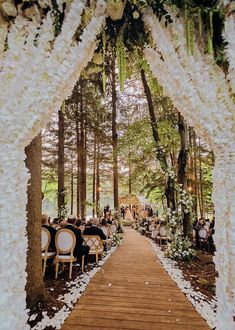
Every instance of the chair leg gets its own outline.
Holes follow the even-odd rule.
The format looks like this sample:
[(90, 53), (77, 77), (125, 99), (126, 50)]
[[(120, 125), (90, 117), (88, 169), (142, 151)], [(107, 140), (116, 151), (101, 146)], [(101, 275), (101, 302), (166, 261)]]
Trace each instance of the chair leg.
[(57, 261), (56, 259), (56, 268), (55, 266), (56, 270), (55, 279), (59, 278), (58, 277), (59, 263), (58, 259)]
[(70, 264), (69, 275), (69, 279), (71, 279), (72, 275), (72, 271), (73, 263), (71, 260)]
[(43, 259), (43, 276), (44, 278), (46, 268), (47, 258)]
[(82, 256), (82, 272), (84, 272), (84, 256)]
[(98, 265), (98, 252), (96, 252), (96, 262)]

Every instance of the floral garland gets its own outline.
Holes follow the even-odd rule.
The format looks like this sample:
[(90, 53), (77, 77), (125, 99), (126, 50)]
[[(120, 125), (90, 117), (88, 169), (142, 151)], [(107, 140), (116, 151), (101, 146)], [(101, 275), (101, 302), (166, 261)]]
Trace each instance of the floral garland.
[[(226, 41), (228, 42), (226, 48), (227, 57), (229, 62), (228, 77), (233, 93), (235, 93), (235, 37), (234, 39), (235, 31), (235, 17), (234, 13), (230, 12), (229, 12), (226, 18), (224, 32), (224, 36)], [(225, 6), (229, 6), (231, 4), (232, 7), (232, 0), (231, 2), (228, 0), (224, 0), (223, 2)]]
[(213, 176), (213, 199), (215, 207), (216, 226), (214, 238), (217, 248), (215, 262), (219, 275), (217, 282), (217, 295), (218, 299), (217, 320), (218, 329), (234, 329), (233, 318), (234, 314), (235, 298), (233, 293), (235, 289), (235, 259), (234, 255), (235, 243), (233, 238), (235, 234), (235, 225), (233, 220), (235, 216), (234, 200), (235, 182), (235, 148), (233, 142), (235, 138), (234, 125), (234, 105), (231, 98), (229, 87), (225, 76), (218, 66), (214, 65), (211, 59), (206, 57), (197, 50), (194, 56), (188, 55), (185, 43), (184, 30), (182, 20), (176, 19), (172, 13), (175, 21), (169, 29), (162, 26), (151, 11), (148, 9), (144, 11), (143, 19), (146, 26), (151, 32), (155, 48), (145, 48), (145, 55), (155, 76), (163, 87), (166, 94), (170, 96), (175, 105), (184, 116), (190, 125), (194, 127), (198, 135), (202, 136), (215, 152), (216, 158)]
[(1, 116), (0, 127), (1, 134), (0, 139), (1, 144), (0, 155), (0, 184), (2, 188), (2, 194), (0, 203), (1, 231), (1, 241), (4, 245), (4, 252), (0, 262), (1, 271), (0, 276), (1, 284), (0, 317), (1, 321), (0, 329), (28, 329), (26, 324), (27, 318), (27, 311), (23, 309), (25, 305), (26, 261), (27, 242), (25, 230), (26, 219), (25, 206), (28, 200), (26, 196), (28, 177), (24, 161), (25, 157), (24, 148), (38, 133), (43, 126), (49, 121), (53, 112), (59, 108), (63, 100), (71, 93), (72, 89), (79, 77), (81, 71), (92, 57), (96, 44), (96, 37), (100, 32), (105, 21), (105, 4), (104, 0), (98, 0), (95, 12), (90, 22), (83, 31), (80, 42), (76, 45), (73, 39), (74, 32), (80, 24), (84, 5), (84, 1), (76, 0), (71, 3), (70, 9), (67, 13), (61, 33), (56, 39), (54, 36), (52, 19), (49, 13), (40, 26), (37, 22), (31, 22), (19, 16), (11, 24), (7, 37), (8, 49), (2, 52), (5, 42), (6, 30), (0, 32), (1, 37), (0, 42), (1, 57), (0, 86), (1, 90), (0, 99)]

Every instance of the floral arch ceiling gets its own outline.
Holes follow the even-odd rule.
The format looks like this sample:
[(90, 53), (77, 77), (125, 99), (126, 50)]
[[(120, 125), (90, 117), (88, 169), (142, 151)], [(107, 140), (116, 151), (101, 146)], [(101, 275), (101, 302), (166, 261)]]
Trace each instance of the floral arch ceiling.
[[(108, 0), (88, 1), (74, 0), (70, 2), (52, 0), (22, 1), (5, 0), (0, 2), (0, 119), (0, 184), (2, 188), (0, 200), (2, 256), (0, 262), (1, 295), (0, 299), (1, 321), (0, 329), (26, 329), (25, 291), (27, 238), (25, 234), (26, 218), (25, 207), (27, 199), (26, 192), (28, 177), (24, 162), (25, 157), (24, 148), (50, 120), (52, 114), (71, 93), (82, 71), (92, 59), (101, 66), (105, 66), (106, 54), (116, 49), (119, 66), (119, 79), (122, 87), (125, 77), (125, 61), (127, 53), (137, 49), (139, 53), (143, 52), (153, 73), (165, 91), (188, 122), (208, 143), (216, 155), (214, 174), (214, 198), (216, 217), (216, 235), (215, 240), (217, 247), (215, 261), (219, 276), (217, 280), (217, 295), (218, 299), (217, 328), (230, 330), (234, 329), (235, 283), (235, 207), (234, 199), (235, 189), (235, 114), (234, 103), (235, 81), (235, 52), (234, 5), (231, 1), (199, 0), (184, 1), (180, 0), (165, 1), (141, 0)], [(105, 88), (105, 76), (103, 72), (103, 80)]]

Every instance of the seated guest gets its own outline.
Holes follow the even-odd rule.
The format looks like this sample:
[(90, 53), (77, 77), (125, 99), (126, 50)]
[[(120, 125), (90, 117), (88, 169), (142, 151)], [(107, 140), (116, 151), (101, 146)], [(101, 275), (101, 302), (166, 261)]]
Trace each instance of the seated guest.
[(47, 214), (43, 214), (42, 217), (42, 227), (46, 228), (50, 233), (51, 239), (50, 244), (48, 250), (48, 251), (53, 252), (56, 250), (55, 245), (55, 241), (56, 229), (49, 225), (49, 218)]
[(100, 221), (96, 218), (94, 218), (92, 222), (92, 226), (90, 227), (86, 227), (83, 233), (85, 235), (95, 235), (99, 236), (102, 240), (106, 240), (107, 237), (106, 236), (100, 228), (98, 228), (99, 222)]
[(77, 228), (81, 228), (80, 227), (82, 223), (82, 220), (81, 219), (77, 219), (75, 225)]
[(82, 234), (83, 234), (83, 232), (85, 228), (85, 222), (84, 222), (80, 219), (78, 219), (75, 224), (76, 227), (80, 229)]
[(67, 220), (61, 220), (59, 224), (60, 226), (60, 228), (65, 228), (67, 224)]
[(57, 230), (60, 228), (59, 223), (59, 219), (58, 218), (54, 218), (51, 226)]
[(92, 225), (92, 218), (89, 218), (88, 222), (85, 222), (85, 227), (91, 227)]
[[(100, 229), (103, 231), (107, 238), (107, 236), (110, 236), (109, 227), (107, 224), (107, 222), (105, 218), (102, 218), (101, 221)], [(107, 235), (105, 234), (107, 231)]]
[(112, 217), (110, 216), (107, 220), (107, 224), (111, 225), (113, 221)]
[(65, 228), (70, 230), (75, 234), (76, 238), (76, 244), (74, 250), (74, 255), (81, 264), (81, 259), (84, 254), (85, 257), (85, 263), (87, 262), (87, 258), (89, 251), (89, 246), (84, 246), (83, 243), (83, 239), (81, 234), (81, 230), (75, 226), (76, 220), (77, 220), (75, 215), (70, 215), (68, 218), (68, 223), (65, 227)]

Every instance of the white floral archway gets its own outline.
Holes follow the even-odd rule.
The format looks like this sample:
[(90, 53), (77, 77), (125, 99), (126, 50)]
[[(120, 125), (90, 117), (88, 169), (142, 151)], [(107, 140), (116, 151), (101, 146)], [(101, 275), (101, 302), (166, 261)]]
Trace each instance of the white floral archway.
[[(0, 204), (2, 254), (0, 262), (0, 281), (1, 285), (0, 306), (1, 320), (0, 329), (26, 329), (27, 314), (25, 308), (26, 259), (27, 241), (25, 233), (26, 221), (26, 192), (28, 177), (24, 161), (25, 157), (24, 149), (50, 119), (52, 114), (70, 94), (82, 70), (91, 59), (96, 47), (96, 37), (101, 31), (105, 23), (105, 1), (99, 0), (91, 20), (84, 30), (78, 45), (73, 43), (73, 36), (80, 23), (85, 1), (74, 0), (66, 17), (60, 35), (55, 39), (53, 31), (53, 23), (49, 13), (42, 25), (17, 17), (7, 36), (7, 28), (2, 24), (0, 28), (0, 106), (1, 110), (0, 119), (0, 185), (2, 189)], [(215, 261), (219, 276), (217, 281), (218, 315), (217, 325), (219, 329), (234, 330), (233, 320), (235, 301), (235, 223), (233, 219), (235, 215), (234, 193), (235, 189), (235, 143), (234, 106), (229, 95), (229, 87), (225, 77), (221, 70), (213, 64), (211, 58), (205, 58), (198, 50), (194, 57), (187, 54), (182, 23), (177, 18), (168, 30), (160, 24), (151, 11), (147, 9), (142, 13), (145, 24), (151, 31), (155, 48), (145, 48), (145, 55), (153, 72), (158, 78), (164, 89), (187, 120), (209, 144), (216, 154), (216, 161), (214, 171), (214, 191), (213, 195), (216, 211), (216, 235), (215, 239), (217, 250)], [(228, 41), (228, 55), (231, 66), (229, 76), (231, 85), (234, 89), (234, 41), (232, 36), (234, 31), (233, 21), (229, 18), (225, 34)], [(5, 52), (3, 45), (8, 37), (8, 48)], [(35, 44), (35, 35), (39, 35), (37, 46)]]

